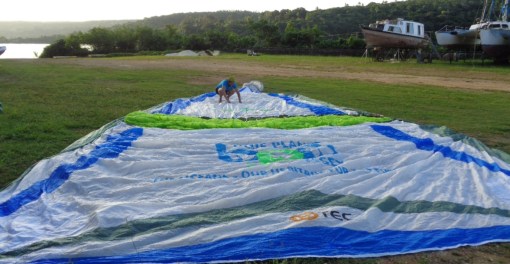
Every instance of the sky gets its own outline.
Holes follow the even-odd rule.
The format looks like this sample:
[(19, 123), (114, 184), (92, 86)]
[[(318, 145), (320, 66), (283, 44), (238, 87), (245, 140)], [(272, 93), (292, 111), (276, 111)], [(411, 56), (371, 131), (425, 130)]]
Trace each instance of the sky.
[[(86, 0), (82, 1), (62, 0), (8, 0), (2, 1), (1, 10), (0, 21), (39, 21), (43, 22), (66, 21), (120, 20), (129, 19), (142, 19), (148, 17), (167, 15), (175, 13), (202, 12), (209, 11), (232, 10), (242, 10), (260, 12), (287, 9), (291, 10), (302, 7), (309, 11), (317, 9), (326, 9), (334, 7), (343, 7), (347, 4), (353, 6), (360, 4), (366, 4), (373, 2), (380, 3), (384, 0), (309, 0), (305, 1), (295, 0), (256, 0), (252, 1), (240, 0), (183, 0), (179, 1), (173, 0), (144, 0), (140, 1), (126, 0)], [(386, 2), (392, 2), (396, 0), (389, 0)]]

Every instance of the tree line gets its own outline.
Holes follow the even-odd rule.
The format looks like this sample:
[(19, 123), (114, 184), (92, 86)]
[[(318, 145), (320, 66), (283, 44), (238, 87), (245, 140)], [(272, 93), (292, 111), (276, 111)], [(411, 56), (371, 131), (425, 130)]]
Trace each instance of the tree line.
[[(232, 11), (185, 13), (154, 17), (107, 28), (95, 27), (85, 32), (77, 32), (60, 39), (46, 48), (41, 57), (64, 55), (84, 56), (90, 53), (126, 53), (159, 52), (187, 49), (195, 50), (216, 49), (227, 51), (236, 51), (248, 49), (267, 48), (328, 49), (363, 48), (364, 44), (359, 28), (359, 24), (368, 24), (378, 20), (399, 17), (424, 23), (427, 31), (432, 32), (446, 25), (469, 27), (482, 12), (483, 0), (410, 0), (395, 2), (371, 3), (367, 5), (347, 6), (322, 10), (318, 9), (309, 11), (303, 8), (268, 11), (260, 13), (244, 11)], [(83, 48), (83, 44), (87, 44), (92, 50)]]
[(344, 38), (324, 38), (322, 32), (316, 27), (311, 28), (297, 29), (290, 22), (283, 32), (279, 31), (276, 25), (265, 20), (260, 20), (250, 24), (250, 34), (242, 35), (236, 33), (212, 29), (203, 33), (185, 34), (172, 25), (168, 25), (163, 29), (156, 29), (145, 26), (138, 26), (134, 28), (126, 26), (111, 28), (93, 28), (87, 32), (80, 32), (71, 34), (57, 41), (45, 48), (41, 57), (46, 58), (56, 56), (86, 56), (92, 53), (107, 54), (117, 53), (124, 54), (129, 53), (168, 52), (185, 49), (196, 50), (218, 49), (225, 51), (243, 51), (247, 49), (266, 48), (271, 47), (312, 49), (364, 48), (364, 41), (355, 35)]

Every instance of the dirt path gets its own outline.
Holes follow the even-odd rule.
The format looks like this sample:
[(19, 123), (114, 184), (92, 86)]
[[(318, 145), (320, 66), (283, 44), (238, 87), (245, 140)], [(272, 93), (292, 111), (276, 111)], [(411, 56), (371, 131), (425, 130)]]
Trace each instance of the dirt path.
[(402, 74), (382, 72), (353, 72), (356, 70), (341, 68), (319, 69), (315, 69), (309, 66), (291, 65), (284, 65), (268, 66), (268, 64), (253, 62), (231, 61), (206, 60), (188, 59), (178, 58), (180, 59), (136, 60), (98, 59), (76, 59), (52, 60), (61, 63), (77, 64), (82, 66), (123, 68), (128, 69), (171, 69), (188, 70), (209, 72), (217, 74), (230, 74), (238, 76), (255, 77), (260, 78), (268, 76), (291, 77), (313, 77), (369, 81), (388, 84), (402, 84), (425, 85), (453, 88), (483, 90), (490, 90), (510, 92), (510, 81), (506, 80), (490, 79), (480, 74), (462, 74), (455, 76), (433, 76), (422, 73), (408, 74)]

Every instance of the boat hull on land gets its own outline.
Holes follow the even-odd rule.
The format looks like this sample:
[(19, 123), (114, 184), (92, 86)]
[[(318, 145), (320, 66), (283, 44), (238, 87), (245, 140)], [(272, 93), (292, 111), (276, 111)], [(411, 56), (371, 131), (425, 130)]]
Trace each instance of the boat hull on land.
[(510, 55), (510, 22), (498, 21), (492, 21), (489, 25), (485, 27), (480, 30), (480, 36), (482, 48), (483, 51), (487, 56), (492, 57), (498, 60), (507, 60)]

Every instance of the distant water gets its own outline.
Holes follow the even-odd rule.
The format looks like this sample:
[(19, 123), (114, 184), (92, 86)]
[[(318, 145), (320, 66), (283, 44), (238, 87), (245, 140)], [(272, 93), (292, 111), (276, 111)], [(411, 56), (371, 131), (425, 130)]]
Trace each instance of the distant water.
[(1, 56), (0, 54), (0, 59), (34, 59), (41, 55), (45, 47), (50, 44), (24, 44), (6, 43), (4, 44), (0, 43), (0, 46), (6, 46), (6, 50)]

